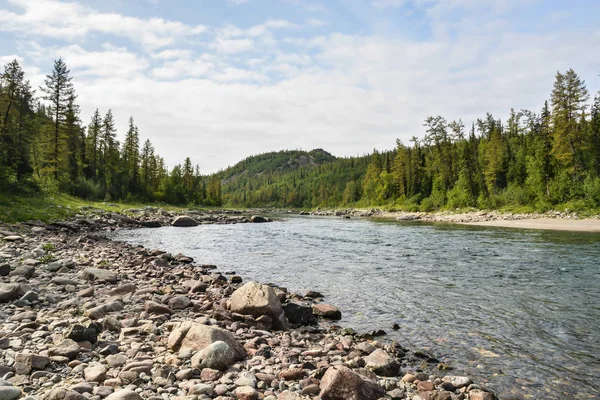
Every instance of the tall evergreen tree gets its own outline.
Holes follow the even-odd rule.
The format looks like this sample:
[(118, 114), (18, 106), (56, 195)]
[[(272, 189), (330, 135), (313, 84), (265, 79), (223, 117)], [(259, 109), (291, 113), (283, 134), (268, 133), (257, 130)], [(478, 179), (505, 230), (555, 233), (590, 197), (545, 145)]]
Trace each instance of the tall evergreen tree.
[(51, 171), (55, 179), (58, 180), (60, 171), (59, 160), (59, 156), (64, 147), (64, 123), (66, 119), (69, 103), (75, 96), (74, 87), (72, 81), (72, 77), (69, 76), (70, 72), (61, 57), (55, 61), (52, 73), (46, 77), (44, 84), (40, 89), (46, 95), (42, 97), (49, 102), (49, 111), (53, 120), (53, 126), (50, 137), (50, 149), (48, 161), (51, 167)]
[(134, 193), (138, 191), (139, 183), (139, 157), (140, 153), (139, 144), (139, 132), (137, 127), (134, 123), (133, 117), (130, 117), (129, 122), (129, 127), (123, 144), (122, 159), (127, 178), (128, 186), (128, 190)]
[(101, 137), (102, 119), (98, 109), (96, 109), (93, 115), (87, 130), (86, 143), (86, 152), (89, 158), (88, 177), (98, 180), (99, 174), (102, 147), (101, 149)]
[(571, 68), (565, 74), (557, 72), (551, 98), (552, 106), (552, 117), (554, 136), (552, 153), (561, 164), (571, 172), (579, 171), (583, 168), (581, 153), (585, 145), (585, 138), (583, 133), (580, 128), (580, 124), (584, 118), (589, 96), (585, 83)]

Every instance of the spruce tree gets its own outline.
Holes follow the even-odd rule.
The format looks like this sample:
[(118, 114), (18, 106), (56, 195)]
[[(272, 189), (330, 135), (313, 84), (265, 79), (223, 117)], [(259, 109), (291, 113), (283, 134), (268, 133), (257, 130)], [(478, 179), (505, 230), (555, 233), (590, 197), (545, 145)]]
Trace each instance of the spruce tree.
[(53, 126), (50, 137), (50, 149), (47, 160), (51, 167), (51, 171), (55, 180), (58, 180), (60, 171), (59, 161), (59, 157), (64, 148), (64, 123), (66, 119), (70, 100), (75, 97), (74, 87), (72, 81), (72, 77), (69, 76), (70, 72), (61, 57), (55, 61), (52, 73), (46, 77), (44, 84), (40, 89), (46, 95), (41, 97), (49, 102), (49, 113), (52, 118)]

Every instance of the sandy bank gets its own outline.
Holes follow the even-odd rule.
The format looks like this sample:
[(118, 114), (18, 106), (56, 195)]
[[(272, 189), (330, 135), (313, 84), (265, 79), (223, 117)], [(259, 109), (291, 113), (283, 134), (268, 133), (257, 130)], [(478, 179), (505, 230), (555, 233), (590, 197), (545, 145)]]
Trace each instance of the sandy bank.
[(561, 219), (539, 218), (537, 219), (505, 220), (499, 220), (475, 222), (464, 222), (463, 224), (471, 225), (499, 227), (513, 228), (532, 229), (554, 230), (567, 231), (590, 232), (600, 232), (600, 220), (596, 219), (583, 219), (581, 220)]
[(438, 213), (380, 212), (373, 215), (374, 217), (404, 221), (440, 222), (449, 223), (480, 226), (503, 227), (509, 228), (532, 229), (589, 232), (600, 232), (600, 218), (597, 216), (591, 218), (581, 219), (575, 214), (556, 212), (551, 212), (543, 214), (531, 213), (533, 214), (514, 214), (510, 213), (475, 211), (476, 212), (456, 213), (443, 212)]

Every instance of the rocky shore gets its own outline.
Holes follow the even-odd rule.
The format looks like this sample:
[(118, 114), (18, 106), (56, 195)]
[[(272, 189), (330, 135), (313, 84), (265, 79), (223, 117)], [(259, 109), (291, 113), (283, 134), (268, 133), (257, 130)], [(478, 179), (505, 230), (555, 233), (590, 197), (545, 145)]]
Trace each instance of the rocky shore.
[(342, 316), (335, 306), (327, 304), (320, 293), (290, 294), (283, 288), (242, 281), (238, 275), (218, 272), (217, 268), (181, 254), (176, 255), (112, 241), (105, 232), (124, 227), (189, 226), (206, 223), (268, 222), (263, 216), (247, 217), (234, 213), (174, 215), (157, 209), (129, 210), (127, 215), (85, 209), (71, 221), (49, 224), (34, 221), (12, 225), (0, 225), (0, 400), (25, 399), (70, 400), (205, 399), (278, 400), (323, 399), (493, 400), (497, 397), (464, 376), (453, 376), (449, 365), (424, 352), (403, 348), (400, 344), (374, 340), (381, 332), (360, 333), (334, 325)]

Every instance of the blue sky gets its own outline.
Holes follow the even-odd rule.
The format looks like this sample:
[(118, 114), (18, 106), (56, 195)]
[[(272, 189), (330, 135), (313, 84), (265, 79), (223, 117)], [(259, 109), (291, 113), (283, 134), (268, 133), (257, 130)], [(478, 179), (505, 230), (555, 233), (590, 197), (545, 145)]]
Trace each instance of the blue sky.
[(336, 155), (354, 155), (393, 147), (397, 137), (406, 142), (411, 136), (423, 136), (422, 122), (429, 115), (442, 115), (449, 120), (461, 118), (468, 124), (489, 112), (504, 120), (511, 108), (538, 110), (550, 94), (555, 73), (572, 67), (585, 80), (592, 95), (600, 89), (600, 29), (596, 19), (600, 12), (600, 1), (489, 0), (118, 0), (0, 0), (0, 63), (18, 58), (35, 86), (41, 84), (55, 59), (62, 56), (72, 71), (85, 125), (96, 107), (103, 113), (112, 107), (122, 136), (129, 116), (133, 114), (143, 139), (149, 138), (171, 166), (190, 156), (206, 173), (228, 166), (251, 154), (275, 150), (324, 148)]

